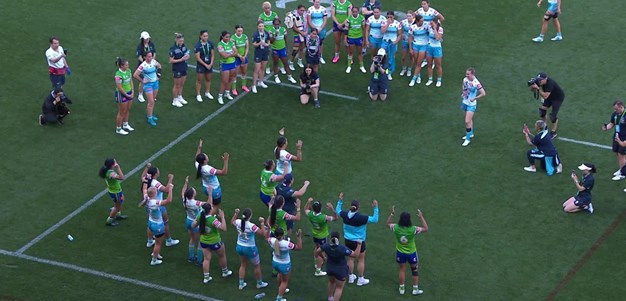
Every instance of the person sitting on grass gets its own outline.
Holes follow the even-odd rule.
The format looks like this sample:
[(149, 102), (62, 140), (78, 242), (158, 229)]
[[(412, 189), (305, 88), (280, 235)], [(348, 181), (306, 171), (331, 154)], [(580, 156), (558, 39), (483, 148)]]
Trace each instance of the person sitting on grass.
[(573, 213), (583, 210), (593, 214), (594, 209), (591, 203), (592, 196), (590, 195), (594, 185), (595, 179), (593, 174), (596, 173), (596, 168), (594, 164), (588, 163), (584, 163), (577, 167), (582, 171), (582, 179), (579, 179), (575, 171), (573, 169), (571, 176), (577, 189), (576, 195), (569, 198), (562, 204), (564, 212)]

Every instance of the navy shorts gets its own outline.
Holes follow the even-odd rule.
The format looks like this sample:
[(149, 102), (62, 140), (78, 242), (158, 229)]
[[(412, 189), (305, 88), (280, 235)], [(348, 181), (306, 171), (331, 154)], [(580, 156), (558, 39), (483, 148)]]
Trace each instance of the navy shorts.
[(260, 63), (264, 61), (267, 62), (269, 57), (269, 50), (265, 49), (264, 50), (260, 50), (256, 49), (254, 53), (254, 59), (255, 63)]
[(574, 197), (576, 198), (575, 199), (574, 204), (580, 209), (584, 211), (591, 202), (591, 197), (589, 196), (582, 196), (578, 195)]
[(336, 278), (337, 280), (341, 281), (345, 281), (349, 273), (349, 269), (347, 265), (343, 265), (339, 266), (332, 264), (328, 263), (326, 268), (327, 276), (331, 276)]
[(110, 196), (114, 203), (118, 203), (122, 204), (124, 201), (124, 196), (123, 192), (114, 193), (110, 193), (109, 191), (109, 196)]
[[(371, 81), (370, 84), (370, 92), (372, 95), (383, 94), (388, 94), (388, 85), (387, 81), (383, 80), (379, 80), (381, 81)], [(380, 76), (384, 76), (386, 75), (382, 75)]]
[(318, 56), (311, 56), (307, 54), (306, 59), (307, 64), (314, 65), (319, 65), (320, 63), (320, 57)]
[(201, 242), (200, 244), (202, 248), (209, 248), (209, 249), (214, 251), (218, 250), (222, 247), (223, 243), (224, 242), (220, 242), (215, 244), (206, 244)]
[(187, 76), (187, 70), (178, 71), (174, 70), (173, 71), (173, 77), (175, 78), (179, 78)]
[(322, 239), (316, 238), (314, 236), (313, 240), (316, 245), (321, 246), (327, 243), (327, 239), (325, 238), (320, 238)]
[[(357, 246), (357, 242), (351, 240), (345, 239), (345, 243), (346, 247), (347, 247), (353, 251), (355, 251)], [(360, 252), (362, 253), (366, 251), (366, 243), (364, 240), (361, 245)]]
[[(241, 65), (242, 65), (241, 59), (238, 57), (235, 58), (235, 63), (237, 67)], [(243, 63), (244, 64), (248, 64), (248, 59), (246, 56), (245, 59)]]
[[(200, 74), (205, 73), (211, 73), (214, 71), (211, 69), (207, 69), (204, 65), (200, 64), (199, 63), (196, 67), (196, 72)], [(211, 62), (207, 63), (208, 64)]]

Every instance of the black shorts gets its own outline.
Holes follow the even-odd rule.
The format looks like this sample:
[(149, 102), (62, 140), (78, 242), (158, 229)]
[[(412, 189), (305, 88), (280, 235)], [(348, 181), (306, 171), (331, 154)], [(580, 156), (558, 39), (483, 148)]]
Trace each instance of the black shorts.
[[(347, 247), (353, 251), (355, 251), (357, 246), (357, 242), (351, 240), (345, 239), (345, 243), (346, 247)], [(360, 252), (362, 253), (366, 251), (366, 243), (364, 240), (361, 245)]]
[(267, 62), (269, 57), (269, 50), (267, 49), (262, 50), (256, 49), (254, 53), (254, 62), (256, 63), (260, 63), (264, 61)]
[(342, 281), (346, 281), (344, 280), (348, 277), (349, 271), (349, 269), (347, 265), (338, 266), (333, 264), (327, 264), (326, 270), (327, 274), (327, 276), (331, 276), (336, 278), (337, 280)]
[(576, 198), (575, 199), (574, 203), (579, 209), (584, 210), (591, 202), (591, 196), (589, 195), (578, 195), (574, 197)]
[(220, 197), (218, 198), (213, 198), (212, 203), (213, 201), (213, 205), (220, 205), (222, 200), (222, 198)]
[(178, 71), (174, 70), (173, 71), (173, 77), (176, 78), (180, 78), (186, 76), (187, 76), (187, 70)]
[(551, 100), (548, 98), (543, 101), (543, 106), (547, 108), (552, 108), (551, 115), (554, 115), (552, 116), (556, 117), (564, 100), (563, 99), (557, 100)]
[[(211, 73), (214, 71), (211, 69), (207, 69), (204, 65), (200, 64), (199, 63), (196, 67), (196, 72), (200, 74), (205, 73)], [(208, 64), (211, 62), (206, 63)]]
[(624, 155), (625, 153), (626, 155), (626, 147), (624, 147), (620, 146), (618, 142), (614, 141), (613, 140), (612, 147), (612, 151), (616, 153)]
[(550, 13), (546, 13), (544, 16), (544, 19), (547, 20), (554, 19), (558, 19), (559, 12), (555, 12), (551, 14)]
[(320, 63), (320, 57), (318, 56), (311, 56), (307, 54), (306, 59), (307, 64), (314, 65), (319, 65)]
[(300, 95), (311, 95), (311, 91), (310, 89), (302, 88), (301, 86), (301, 91)]
[[(377, 81), (370, 81), (370, 94), (374, 95), (381, 94), (388, 94), (388, 82), (384, 80), (381, 80)], [(384, 76), (386, 75), (382, 75), (380, 76)]]

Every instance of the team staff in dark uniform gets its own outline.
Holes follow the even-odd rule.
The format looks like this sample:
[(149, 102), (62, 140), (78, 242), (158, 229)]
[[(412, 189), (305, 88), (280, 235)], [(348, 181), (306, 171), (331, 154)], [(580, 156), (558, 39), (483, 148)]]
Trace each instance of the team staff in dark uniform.
[(611, 116), (609, 123), (603, 124), (602, 130), (606, 131), (610, 129), (614, 129), (613, 141), (612, 146), (612, 150), (616, 155), (619, 167), (619, 169), (612, 175), (614, 176), (613, 180), (619, 180), (624, 179), (626, 172), (620, 171), (624, 168), (626, 161), (626, 146), (621, 146), (619, 142), (626, 142), (626, 120), (625, 116), (626, 110), (622, 101), (617, 100), (613, 104), (614, 111)]
[(574, 170), (571, 175), (578, 192), (575, 196), (571, 197), (563, 203), (563, 210), (568, 213), (574, 213), (583, 210), (587, 211), (589, 213), (593, 213), (594, 209), (591, 203), (592, 198), (591, 191), (593, 188), (595, 180), (593, 173), (596, 173), (595, 165), (590, 163), (584, 163), (577, 167), (582, 171), (583, 175), (582, 179), (579, 179)]
[[(149, 32), (143, 31), (140, 35), (140, 42), (137, 46), (136, 51), (136, 56), (138, 60), (138, 67), (145, 60), (147, 53), (151, 52), (153, 56), (153, 59), (156, 59), (156, 49), (152, 41)], [(140, 81), (138, 91), (138, 98), (139, 102), (144, 102), (145, 100), (143, 96), (143, 83), (144, 82)]]
[(300, 100), (303, 105), (308, 103), (312, 95), (314, 101), (314, 107), (319, 109), (320, 105), (318, 98), (320, 83), (319, 75), (315, 72), (310, 64), (307, 64), (300, 77), (300, 88), (301, 86)]
[(554, 145), (546, 127), (546, 123), (542, 120), (537, 120), (535, 123), (535, 130), (538, 132), (534, 135), (530, 134), (530, 131), (526, 125), (524, 125), (523, 133), (529, 146), (534, 146), (534, 148), (528, 151), (527, 155), (530, 166), (524, 168), (524, 170), (531, 172), (536, 172), (535, 161), (537, 159), (544, 160), (545, 164), (545, 168), (549, 176), (553, 175), (556, 169), (556, 173), (562, 173), (562, 165), (555, 146)]
[(370, 68), (371, 77), (370, 82), (368, 89), (371, 100), (375, 101), (379, 99), (385, 101), (387, 97), (388, 91), (388, 83), (387, 70), (388, 66), (386, 53), (385, 49), (380, 48), (378, 52), (374, 59)]
[(197, 96), (196, 99), (199, 103), (203, 101), (201, 94), (202, 81), (204, 78), (205, 84), (205, 96), (209, 99), (214, 99), (210, 92), (211, 79), (214, 57), (214, 46), (212, 42), (208, 40), (208, 30), (201, 30), (198, 42), (195, 45), (195, 56), (197, 63), (196, 69), (197, 75), (195, 86)]
[(65, 96), (61, 87), (56, 87), (46, 98), (42, 106), (42, 113), (39, 115), (38, 120), (40, 125), (49, 124), (58, 124), (63, 125), (63, 118), (70, 113), (66, 106), (66, 103), (71, 103), (71, 101)]
[(269, 87), (263, 82), (264, 78), (264, 71), (266, 67), (268, 60), (270, 50), (270, 36), (269, 32), (265, 30), (263, 21), (259, 20), (257, 23), (257, 31), (254, 32), (252, 40), (252, 44), (254, 48), (254, 59), (255, 65), (253, 75), (252, 92), (257, 94), (257, 86), (264, 88)]
[(172, 65), (172, 68), (174, 80), (172, 105), (176, 107), (181, 107), (187, 103), (187, 102), (182, 95), (183, 86), (187, 76), (187, 67), (188, 69), (187, 61), (190, 56), (190, 52), (184, 43), (184, 36), (180, 33), (175, 33), (175, 43), (170, 49), (169, 54), (170, 58), (169, 61)]
[(357, 241), (357, 246), (354, 251), (343, 245), (339, 244), (340, 234), (336, 231), (332, 231), (330, 242), (325, 244), (316, 250), (316, 256), (319, 257), (326, 253), (327, 261), (328, 289), (328, 300), (340, 301), (345, 281), (349, 274), (347, 262), (345, 257), (348, 256), (354, 258), (359, 256), (361, 247), (361, 241)]
[(546, 119), (547, 111), (552, 106), (552, 110), (550, 114), (550, 120), (552, 124), (550, 135), (554, 138), (557, 136), (558, 114), (560, 108), (565, 98), (565, 94), (559, 85), (552, 78), (548, 78), (547, 74), (541, 71), (536, 77), (536, 83), (530, 86), (531, 89), (537, 91), (543, 100), (542, 105), (539, 110), (541, 119), (547, 123)]
[[(296, 203), (296, 199), (304, 195), (310, 183), (309, 181), (304, 181), (304, 185), (300, 189), (296, 191), (292, 189), (291, 185), (293, 182), (293, 178), (292, 174), (287, 174), (284, 178), (282, 183), (275, 188), (276, 196), (283, 196), (285, 200), (284, 205), (282, 209), (291, 215), (295, 215), (297, 208)], [(287, 220), (287, 224), (288, 236), (291, 236), (294, 223), (292, 220)]]

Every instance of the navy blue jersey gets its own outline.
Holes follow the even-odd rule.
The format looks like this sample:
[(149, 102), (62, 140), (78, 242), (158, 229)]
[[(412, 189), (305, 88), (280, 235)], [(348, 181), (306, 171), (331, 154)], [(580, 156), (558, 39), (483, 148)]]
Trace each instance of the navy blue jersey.
[(595, 181), (595, 179), (592, 173), (591, 173), (587, 175), (582, 177), (583, 178), (579, 180), (579, 185), (583, 186), (586, 189), (578, 192), (577, 195), (582, 197), (583, 196), (591, 197), (591, 191), (593, 188)]
[(343, 245), (332, 246), (328, 243), (321, 246), (321, 249), (326, 253), (328, 261), (327, 262), (328, 265), (339, 266), (343, 266), (347, 265), (345, 257), (352, 254), (352, 250)]
[(151, 40), (146, 48), (143, 43), (141, 43), (137, 46), (136, 53), (135, 57), (139, 57), (141, 56), (144, 60), (148, 52), (156, 53), (156, 49), (153, 43), (152, 44)]
[(624, 115), (626, 114), (626, 110), (620, 114), (617, 112), (613, 112), (609, 123), (612, 123), (614, 126), (615, 133), (620, 135), (619, 136), (620, 140), (624, 141), (625, 139), (626, 141), (626, 119)]
[(294, 199), (293, 195), (295, 192), (291, 187), (282, 183), (279, 185), (275, 187), (277, 194), (284, 197), (285, 201), (283, 208), (286, 212), (294, 214), (296, 209), (295, 206), (295, 197)]
[(210, 64), (211, 62), (211, 52), (212, 52), (214, 48), (213, 44), (209, 41), (208, 40), (206, 44), (204, 44), (203, 45), (201, 41), (198, 41), (194, 47), (195, 53), (200, 53), (200, 59), (206, 63), (206, 64)]
[[(175, 43), (170, 49), (169, 56), (172, 58), (177, 60), (190, 53), (188, 48), (183, 44), (179, 46)], [(188, 67), (186, 61), (182, 61), (182, 62), (173, 63), (172, 66), (172, 70), (175, 71), (181, 72), (186, 71)]]
[(555, 156), (557, 153), (556, 149), (552, 141), (551, 135), (549, 134), (548, 130), (543, 130), (535, 135), (532, 140), (532, 144), (536, 146), (545, 156)]

